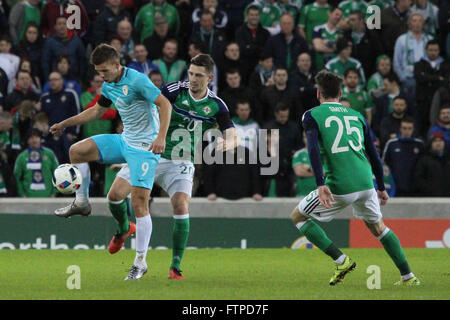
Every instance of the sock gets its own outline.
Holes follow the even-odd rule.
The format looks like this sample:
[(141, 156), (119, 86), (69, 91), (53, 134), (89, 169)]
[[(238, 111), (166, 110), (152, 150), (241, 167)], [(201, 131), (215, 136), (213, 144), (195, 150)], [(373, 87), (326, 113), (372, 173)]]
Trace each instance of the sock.
[(297, 224), (297, 228), (299, 228), (301, 235), (305, 235), (307, 239), (322, 251), (329, 256), (334, 260), (340, 259), (344, 255), (340, 249), (336, 247), (332, 241), (328, 238), (323, 229), (312, 220), (307, 220), (306, 222)]
[(75, 165), (80, 171), (82, 175), (82, 183), (80, 187), (76, 192), (76, 198), (75, 202), (77, 205), (84, 206), (89, 202), (89, 197), (90, 175), (90, 171), (89, 164), (86, 162), (82, 163), (76, 164)]
[(405, 256), (399, 240), (393, 231), (386, 227), (386, 230), (378, 238), (382, 244), (384, 248), (395, 264), (399, 270), (402, 275), (408, 275), (411, 271)]
[(174, 215), (173, 238), (172, 261), (171, 268), (176, 267), (174, 268), (180, 269), (181, 260), (182, 260), (186, 246), (189, 234), (190, 224), (189, 218), (189, 214), (185, 214), (183, 215)]
[(108, 200), (108, 206), (110, 211), (117, 222), (118, 226), (118, 233), (121, 234), (128, 232), (129, 228), (129, 221), (127, 213), (127, 202), (124, 200), (116, 202), (115, 202)]
[(146, 260), (146, 256), (151, 236), (152, 230), (152, 220), (149, 214), (141, 218), (137, 217), (136, 220), (136, 256), (134, 261), (134, 265), (147, 268)]

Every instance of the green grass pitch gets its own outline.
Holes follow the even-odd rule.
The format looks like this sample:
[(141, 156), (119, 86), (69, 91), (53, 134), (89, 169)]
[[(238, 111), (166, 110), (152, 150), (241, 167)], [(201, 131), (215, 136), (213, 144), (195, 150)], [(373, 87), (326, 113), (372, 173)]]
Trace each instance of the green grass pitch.
[[(265, 249), (199, 249), (187, 251), (183, 260), (182, 269), (186, 279), (182, 281), (168, 280), (168, 269), (171, 258), (171, 250), (150, 250), (147, 256), (150, 271), (139, 281), (124, 281), (135, 255), (133, 250), (124, 250), (112, 256), (105, 250), (0, 250), (0, 299), (86, 299), (105, 300), (110, 299), (191, 300), (265, 300), (309, 300), (360, 299), (365, 300), (450, 299), (450, 263), (449, 249), (405, 249), (409, 264), (422, 283), (420, 287), (397, 287), (392, 284), (399, 279), (399, 274), (393, 263), (382, 249), (345, 249), (343, 250), (357, 262), (357, 269), (348, 275), (343, 283), (333, 287), (328, 286), (328, 282), (333, 272), (333, 262), (319, 250)], [(77, 265), (80, 269), (80, 289), (68, 290), (67, 285), (68, 279), (72, 274), (66, 272), (69, 265)], [(367, 286), (367, 279), (374, 274), (366, 272), (370, 265), (377, 265), (380, 269), (381, 288), (369, 290)]]

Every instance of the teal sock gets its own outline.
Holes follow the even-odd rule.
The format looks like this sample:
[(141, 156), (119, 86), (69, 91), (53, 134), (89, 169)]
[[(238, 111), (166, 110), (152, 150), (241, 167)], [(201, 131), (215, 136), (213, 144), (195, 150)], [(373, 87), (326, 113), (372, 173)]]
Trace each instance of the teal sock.
[(174, 215), (173, 237), (173, 241), (172, 260), (171, 268), (176, 267), (174, 268), (180, 269), (181, 260), (182, 260), (186, 246), (189, 234), (190, 226), (189, 215), (188, 214), (180, 216)]
[(109, 209), (116, 221), (118, 225), (118, 233), (121, 234), (128, 232), (129, 228), (129, 221), (127, 211), (127, 202), (124, 200), (118, 203), (114, 203), (110, 201), (108, 201), (108, 205)]
[(401, 275), (405, 275), (411, 273), (411, 271), (398, 238), (392, 230), (388, 229), (389, 230), (380, 240), (384, 248), (395, 264), (400, 271)]
[(327, 236), (323, 229), (317, 224), (311, 220), (307, 220), (299, 229), (300, 233), (305, 236), (312, 243), (322, 251), (329, 256), (334, 260), (336, 260), (343, 255), (342, 251), (334, 245), (334, 244)]

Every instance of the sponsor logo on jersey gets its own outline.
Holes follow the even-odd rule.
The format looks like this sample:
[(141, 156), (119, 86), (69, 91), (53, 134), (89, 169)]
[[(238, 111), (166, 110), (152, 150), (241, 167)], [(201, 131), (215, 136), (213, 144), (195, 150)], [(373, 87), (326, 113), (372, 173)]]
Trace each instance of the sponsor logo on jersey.
[(128, 94), (128, 87), (129, 86), (125, 85), (122, 87), (122, 91), (125, 96), (129, 95)]

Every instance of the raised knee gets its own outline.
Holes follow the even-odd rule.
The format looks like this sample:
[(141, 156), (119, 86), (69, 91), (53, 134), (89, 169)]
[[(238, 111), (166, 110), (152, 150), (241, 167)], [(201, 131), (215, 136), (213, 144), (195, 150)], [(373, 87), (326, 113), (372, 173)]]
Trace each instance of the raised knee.
[(115, 202), (117, 202), (123, 200), (120, 194), (115, 191), (111, 189), (108, 193), (107, 196), (108, 201)]

